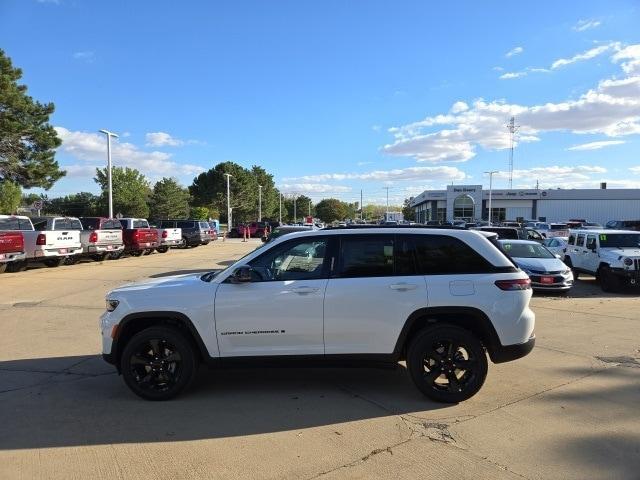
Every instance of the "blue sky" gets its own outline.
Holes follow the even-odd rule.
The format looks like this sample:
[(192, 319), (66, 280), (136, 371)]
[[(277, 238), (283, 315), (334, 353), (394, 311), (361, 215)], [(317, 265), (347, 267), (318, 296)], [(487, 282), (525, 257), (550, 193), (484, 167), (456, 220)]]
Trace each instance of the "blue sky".
[(187, 186), (197, 173), (227, 159), (248, 166), (258, 164), (275, 174), (276, 182), (284, 191), (356, 201), (362, 188), (366, 202), (384, 202), (386, 185), (393, 201), (454, 182), (487, 184), (485, 170), (500, 170), (493, 183), (499, 188), (507, 186), (508, 136), (505, 126), (512, 114), (521, 126), (515, 157), (514, 187), (593, 187), (605, 179), (611, 187), (640, 187), (640, 4), (635, 1), (600, 2), (592, 1), (543, 2), (506, 9), (503, 4), (486, 2), (360, 1), (205, 2), (38, 0), (0, 0), (0, 45), (24, 72), (23, 80), (35, 98), (57, 104), (52, 120), (64, 142), (56, 157), (69, 174), (48, 192), (49, 196), (96, 190), (92, 170), (105, 162), (104, 140), (96, 131), (103, 127), (122, 135), (114, 147), (114, 164), (134, 166), (154, 180), (174, 175)]

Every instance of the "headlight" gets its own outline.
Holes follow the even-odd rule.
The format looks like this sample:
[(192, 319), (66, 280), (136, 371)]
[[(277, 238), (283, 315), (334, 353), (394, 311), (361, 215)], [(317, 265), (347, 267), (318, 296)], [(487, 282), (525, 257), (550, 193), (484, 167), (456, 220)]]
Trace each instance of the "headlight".
[(119, 302), (118, 300), (110, 299), (106, 299), (106, 310), (109, 312), (111, 312), (115, 310), (119, 304)]
[(625, 258), (623, 261), (624, 265), (629, 266), (633, 265), (633, 260), (630, 258)]

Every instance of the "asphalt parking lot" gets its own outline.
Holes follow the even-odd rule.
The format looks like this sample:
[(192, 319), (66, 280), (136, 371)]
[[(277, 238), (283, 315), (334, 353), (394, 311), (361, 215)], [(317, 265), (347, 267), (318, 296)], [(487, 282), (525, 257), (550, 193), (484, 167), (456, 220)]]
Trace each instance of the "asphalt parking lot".
[(161, 403), (144, 402), (129, 391), (111, 366), (101, 361), (97, 317), (102, 313), (105, 293), (120, 284), (170, 272), (180, 273), (224, 266), (258, 244), (233, 240), (164, 254), (55, 268), (37, 268), (0, 278), (0, 478), (111, 479), (116, 478), (193, 479), (234, 478), (312, 479), (321, 478), (640, 479), (640, 293), (603, 294), (592, 278), (582, 278), (568, 298), (535, 296), (532, 303), (537, 316), (537, 345), (531, 355), (516, 362), (490, 366), (486, 384), (477, 396), (460, 405), (441, 405), (425, 400), (411, 383), (404, 369), (265, 369), (202, 371), (194, 388), (177, 400)]

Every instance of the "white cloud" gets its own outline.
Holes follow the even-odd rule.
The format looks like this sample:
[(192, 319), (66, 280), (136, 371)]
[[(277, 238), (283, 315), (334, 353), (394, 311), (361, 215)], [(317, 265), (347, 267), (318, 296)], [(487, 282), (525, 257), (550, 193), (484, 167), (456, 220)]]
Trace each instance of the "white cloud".
[(395, 181), (404, 180), (427, 181), (435, 180), (442, 181), (457, 181), (466, 179), (466, 174), (456, 167), (444, 166), (421, 167), (410, 167), (402, 169), (380, 170), (363, 173), (337, 173), (310, 175), (294, 178), (285, 178), (284, 181), (295, 181), (313, 183), (332, 181), (357, 180), (366, 181)]
[(529, 73), (526, 71), (521, 71), (517, 72), (508, 72), (503, 74), (498, 78), (503, 79), (510, 79), (519, 78), (527, 75)]
[(567, 59), (563, 58), (557, 60), (552, 63), (551, 69), (557, 69), (576, 62), (591, 59), (613, 49), (617, 50), (620, 49), (620, 42), (612, 42), (607, 44), (598, 46), (590, 49), (584, 52), (577, 54), (572, 57)]
[(601, 21), (590, 19), (582, 19), (584, 20), (580, 20), (571, 28), (575, 31), (581, 32), (590, 29), (595, 28), (601, 25)]
[(575, 145), (570, 147), (566, 150), (575, 151), (596, 150), (615, 145), (624, 144), (626, 141), (618, 140), (612, 140), (608, 141), (598, 141)]
[(360, 161), (362, 162), (357, 162), (357, 166), (363, 166), (372, 164), (374, 162), (368, 161)]
[(504, 68), (499, 66), (496, 66), (492, 67), (493, 72), (494, 71), (498, 71), (499, 72), (504, 71)]
[(173, 137), (168, 133), (164, 132), (151, 132), (145, 134), (146, 145), (149, 146), (159, 147), (164, 146), (180, 146), (184, 144), (184, 141)]
[(453, 105), (450, 111), (452, 113), (457, 114), (455, 113), (460, 113), (468, 110), (469, 108), (468, 104), (462, 101), (458, 101), (453, 104)]
[(614, 62), (620, 62), (623, 60), (628, 60), (621, 63), (621, 67), (626, 74), (631, 75), (640, 75), (640, 44), (634, 44), (626, 47), (616, 52), (612, 58)]
[(640, 166), (635, 166), (637, 167), (633, 167), (629, 168), (630, 171), (636, 174), (639, 174), (640, 176)]
[(73, 58), (77, 60), (84, 61), (88, 63), (92, 63), (95, 59), (95, 52), (91, 51), (79, 51), (73, 53)]
[[(601, 80), (597, 86), (577, 98), (556, 103), (547, 103), (529, 106), (507, 103), (501, 100), (487, 101), (478, 98), (466, 111), (454, 113), (452, 108), (448, 113), (428, 117), (420, 121), (389, 129), (395, 138), (393, 142), (382, 147), (382, 151), (391, 155), (410, 156), (418, 161), (437, 162), (465, 161), (474, 157), (478, 146), (488, 150), (498, 150), (509, 148), (509, 136), (505, 126), (510, 116), (515, 116), (521, 127), (516, 142), (521, 143), (537, 141), (543, 132), (562, 131), (584, 134), (603, 134), (611, 138), (640, 133), (640, 75), (618, 79)], [(625, 48), (612, 57), (614, 61), (640, 59), (640, 44)]]
[[(180, 163), (171, 160), (171, 154), (157, 151), (146, 152), (131, 143), (125, 142), (121, 143), (117, 141), (112, 141), (112, 160), (115, 165), (133, 167), (148, 175), (194, 175), (205, 171), (202, 167), (196, 165)], [(106, 161), (106, 140), (103, 134), (79, 131), (71, 131), (63, 127), (55, 127), (56, 131), (62, 142), (61, 150), (78, 159), (96, 165)], [(83, 171), (79, 166), (72, 166), (76, 175)]]
[(351, 187), (340, 185), (336, 185), (312, 183), (286, 183), (278, 185), (278, 189), (284, 193), (303, 193), (307, 194), (312, 193), (318, 194), (319, 193), (343, 193), (351, 191)]
[(512, 49), (505, 54), (505, 57), (509, 58), (510, 57), (517, 55), (523, 52), (524, 51), (523, 47), (519, 46), (517, 46)]

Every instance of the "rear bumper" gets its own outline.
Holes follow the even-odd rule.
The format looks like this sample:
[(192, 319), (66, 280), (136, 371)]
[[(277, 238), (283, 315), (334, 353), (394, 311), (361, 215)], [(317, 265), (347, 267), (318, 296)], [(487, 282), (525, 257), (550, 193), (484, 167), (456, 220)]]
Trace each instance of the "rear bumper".
[(529, 354), (533, 349), (535, 345), (535, 333), (525, 342), (520, 344), (510, 345), (501, 345), (494, 347), (490, 353), (490, 357), (493, 363), (503, 363), (515, 360), (523, 357)]
[(86, 247), (86, 253), (92, 254), (101, 253), (105, 253), (118, 252), (124, 249), (124, 244), (115, 245), (90, 245)]
[(166, 246), (168, 247), (180, 245), (182, 241), (181, 239), (175, 239), (173, 240), (164, 240), (160, 241), (158, 246), (163, 247), (161, 246)]
[(83, 250), (81, 246), (77, 248), (73, 248), (67, 247), (63, 249), (59, 248), (35, 250), (32, 258), (38, 259), (42, 258), (53, 257), (63, 257), (82, 254)]
[(140, 243), (125, 245), (124, 248), (125, 251), (132, 251), (145, 250), (155, 248), (159, 246), (159, 244), (156, 240), (155, 242), (148, 242)]
[(9, 252), (7, 253), (0, 253), (0, 263), (4, 263), (25, 260), (26, 256), (25, 252)]

